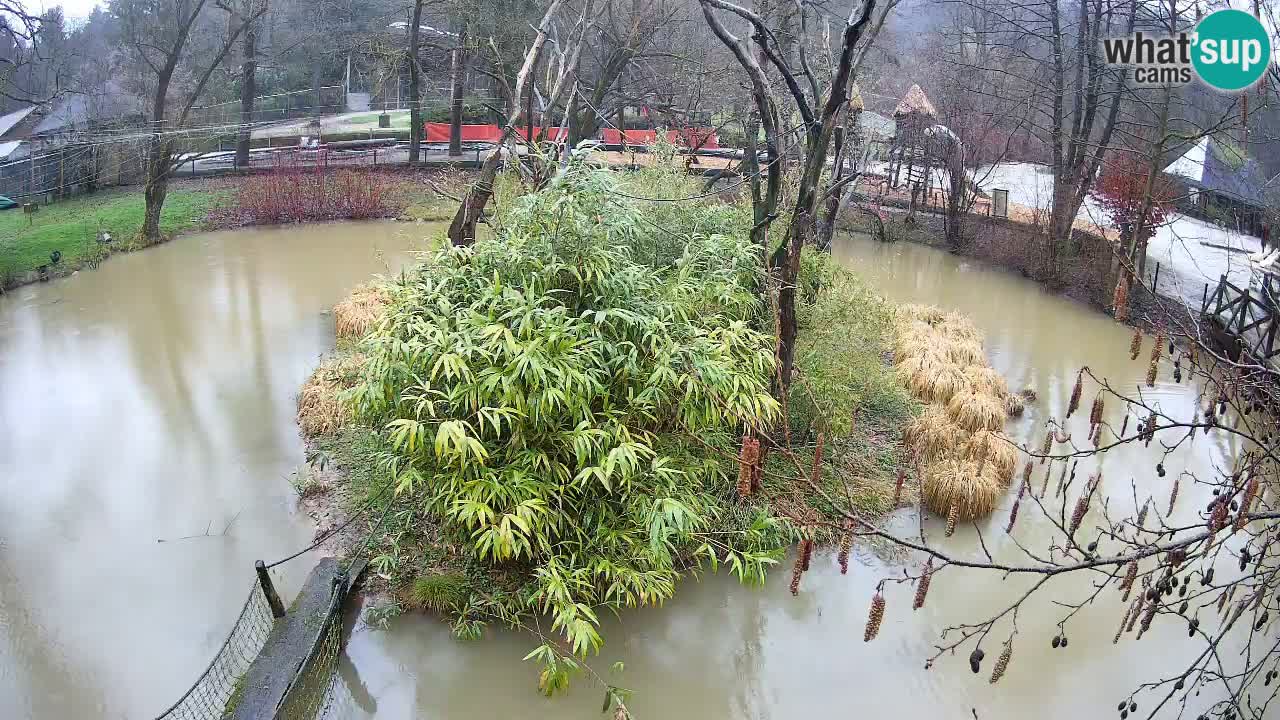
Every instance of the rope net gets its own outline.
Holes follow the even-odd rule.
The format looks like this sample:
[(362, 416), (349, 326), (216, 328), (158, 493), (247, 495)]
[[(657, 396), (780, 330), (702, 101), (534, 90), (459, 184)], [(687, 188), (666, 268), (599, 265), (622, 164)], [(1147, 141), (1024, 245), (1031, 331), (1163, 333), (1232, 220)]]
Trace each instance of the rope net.
[(261, 650), (274, 625), (274, 620), (269, 604), (259, 584), (255, 578), (240, 614), (226, 640), (206, 669), (193, 685), (174, 705), (158, 716), (157, 720), (219, 720), (227, 714), (240, 690), (240, 680)]

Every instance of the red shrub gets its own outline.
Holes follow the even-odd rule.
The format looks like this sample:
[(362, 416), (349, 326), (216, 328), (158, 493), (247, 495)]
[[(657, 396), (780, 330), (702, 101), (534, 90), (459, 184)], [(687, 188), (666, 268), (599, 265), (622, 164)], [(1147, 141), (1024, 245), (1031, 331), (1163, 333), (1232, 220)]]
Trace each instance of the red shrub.
[(380, 173), (361, 169), (329, 169), (319, 156), (304, 166), (295, 155), (282, 153), (276, 156), (272, 170), (246, 178), (239, 188), (237, 201), (240, 219), (244, 224), (276, 224), (319, 220), (364, 219), (388, 216), (391, 210), (386, 200), (388, 182)]
[[(1115, 226), (1123, 228), (1132, 225), (1138, 218), (1144, 207), (1144, 199), (1150, 167), (1146, 160), (1132, 153), (1118, 153), (1109, 158), (1096, 184), (1095, 192), (1098, 201)], [(1171, 181), (1161, 173), (1157, 172), (1152, 188), (1150, 205), (1147, 209), (1143, 223), (1145, 230), (1143, 240), (1149, 239), (1154, 233), (1156, 228), (1163, 224), (1172, 208), (1176, 190)]]

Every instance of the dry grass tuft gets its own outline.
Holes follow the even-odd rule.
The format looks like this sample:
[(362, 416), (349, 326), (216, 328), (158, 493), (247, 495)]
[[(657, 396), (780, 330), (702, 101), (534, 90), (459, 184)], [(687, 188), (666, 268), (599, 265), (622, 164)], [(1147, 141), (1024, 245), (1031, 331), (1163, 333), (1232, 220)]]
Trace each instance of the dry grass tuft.
[(947, 413), (956, 424), (971, 432), (977, 432), (983, 430), (996, 431), (1001, 429), (1007, 417), (1004, 402), (993, 395), (970, 391), (956, 394), (946, 405)]
[(1006, 380), (999, 372), (984, 364), (972, 364), (964, 367), (963, 371), (973, 391), (994, 395), (999, 398), (1004, 399), (1010, 395)]
[(938, 307), (933, 305), (917, 304), (910, 304), (899, 307), (899, 318), (910, 320), (920, 321), (932, 326), (942, 322), (946, 316), (945, 311)]
[(896, 371), (900, 381), (909, 389), (916, 398), (930, 402), (947, 403), (956, 393), (968, 390), (969, 385), (964, 375), (953, 366), (937, 358), (928, 355), (909, 358), (899, 365)]
[(955, 507), (959, 521), (969, 521), (986, 516), (996, 508), (1004, 492), (1004, 488), (994, 476), (989, 466), (981, 468), (974, 462), (953, 458), (932, 464), (926, 471), (921, 488), (922, 501), (932, 513), (945, 516)]
[(971, 462), (976, 462), (990, 468), (994, 477), (1005, 487), (1009, 485), (1017, 468), (1018, 452), (1007, 436), (1002, 433), (986, 431), (984, 430), (971, 435), (960, 449), (960, 457)]
[(923, 503), (933, 512), (949, 517), (954, 506), (959, 519), (970, 520), (989, 513), (996, 505), (1016, 470), (1017, 450), (1000, 432), (1008, 415), (1023, 412), (1023, 398), (1011, 394), (1004, 378), (987, 365), (980, 333), (964, 315), (944, 312), (933, 306), (910, 305), (900, 309), (894, 346), (897, 378), (916, 398), (929, 404), (924, 412), (904, 429), (904, 438), (912, 452), (925, 464), (922, 492)]
[(340, 395), (357, 383), (365, 361), (363, 356), (352, 354), (326, 358), (302, 387), (298, 399), (297, 421), (304, 435), (310, 437), (337, 433), (351, 420), (350, 412)]
[(967, 316), (957, 312), (948, 312), (937, 327), (947, 339), (970, 341), (980, 344), (983, 338), (981, 333)]
[(942, 340), (939, 346), (945, 353), (947, 358), (955, 365), (962, 366), (976, 365), (985, 363), (985, 356), (980, 341), (962, 338), (947, 338)]
[(389, 300), (386, 289), (376, 284), (368, 283), (357, 286), (350, 295), (336, 305), (333, 310), (337, 338), (355, 340), (361, 338), (376, 324)]
[(909, 423), (904, 430), (904, 440), (909, 448), (920, 457), (923, 462), (930, 463), (943, 458), (954, 452), (965, 443), (967, 435), (964, 429), (955, 424), (939, 405), (929, 405), (922, 414)]

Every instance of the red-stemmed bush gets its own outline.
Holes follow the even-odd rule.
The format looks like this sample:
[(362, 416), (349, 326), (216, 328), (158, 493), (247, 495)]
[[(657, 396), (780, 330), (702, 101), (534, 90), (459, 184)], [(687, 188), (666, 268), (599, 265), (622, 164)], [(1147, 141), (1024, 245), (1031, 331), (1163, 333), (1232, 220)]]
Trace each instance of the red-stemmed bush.
[(295, 222), (386, 217), (393, 211), (387, 200), (388, 182), (379, 172), (362, 169), (329, 169), (320, 150), (305, 166), (295, 153), (277, 155), (270, 171), (248, 177), (240, 184), (237, 201), (240, 224), (279, 224)]

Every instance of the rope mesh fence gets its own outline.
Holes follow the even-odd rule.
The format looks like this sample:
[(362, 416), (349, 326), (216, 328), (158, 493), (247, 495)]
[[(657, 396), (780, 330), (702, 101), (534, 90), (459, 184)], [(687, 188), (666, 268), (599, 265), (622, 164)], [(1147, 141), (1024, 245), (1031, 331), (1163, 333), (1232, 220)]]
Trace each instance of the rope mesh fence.
[(218, 720), (224, 717), (240, 689), (240, 680), (265, 644), (275, 622), (268, 602), (260, 585), (255, 579), (240, 614), (226, 640), (206, 669), (193, 685), (174, 705), (158, 716), (157, 720)]
[(334, 701), (336, 688), (338, 684), (336, 669), (342, 649), (342, 629), (341, 614), (337, 613), (331, 616), (312, 658), (304, 666), (287, 693), (277, 717), (283, 720), (318, 720), (322, 718), (339, 717)]

